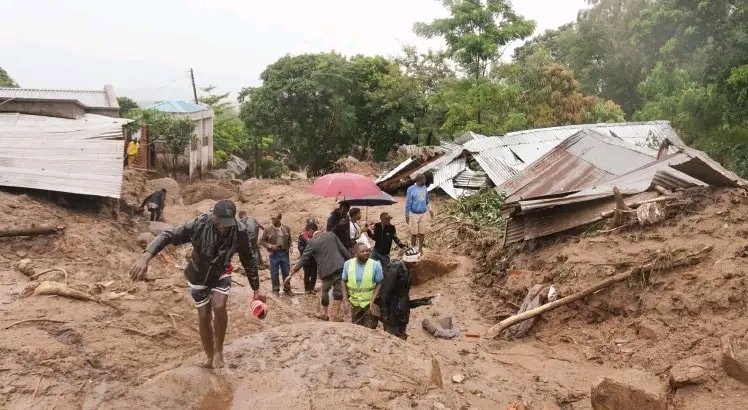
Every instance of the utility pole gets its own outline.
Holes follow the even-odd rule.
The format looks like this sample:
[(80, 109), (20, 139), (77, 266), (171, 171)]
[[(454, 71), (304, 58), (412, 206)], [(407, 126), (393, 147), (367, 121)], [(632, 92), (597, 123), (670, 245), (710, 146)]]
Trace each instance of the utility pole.
[(190, 68), (190, 77), (193, 90), (194, 100), (195, 104), (199, 104), (199, 102), (196, 89), (194, 74), (194, 72), (192, 68)]

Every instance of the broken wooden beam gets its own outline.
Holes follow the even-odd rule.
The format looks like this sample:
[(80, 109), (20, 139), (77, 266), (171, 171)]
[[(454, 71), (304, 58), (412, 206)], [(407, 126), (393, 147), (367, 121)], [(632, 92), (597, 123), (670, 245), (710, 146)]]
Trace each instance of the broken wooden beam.
[(668, 266), (659, 266), (657, 260), (638, 266), (629, 271), (611, 277), (591, 287), (568, 296), (513, 316), (503, 320), (489, 329), (484, 336), (487, 338), (492, 338), (496, 337), (509, 327), (542, 314), (583, 298), (609, 286), (627, 279), (634, 275), (657, 268), (659, 270), (683, 266), (692, 265), (700, 262), (703, 255), (709, 252), (713, 249), (710, 245), (696, 252), (687, 255), (681, 258), (669, 262)]
[(53, 235), (61, 233), (65, 229), (61, 227), (31, 227), (33, 228), (9, 229), (0, 229), (0, 238), (7, 237), (25, 237), (47, 235)]

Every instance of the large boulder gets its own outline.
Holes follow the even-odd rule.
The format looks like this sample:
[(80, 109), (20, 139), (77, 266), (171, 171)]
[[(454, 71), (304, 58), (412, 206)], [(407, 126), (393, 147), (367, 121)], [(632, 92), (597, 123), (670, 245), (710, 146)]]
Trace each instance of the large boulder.
[(148, 181), (147, 185), (148, 189), (146, 195), (150, 194), (150, 193), (164, 188), (167, 190), (166, 203), (167, 205), (174, 204), (180, 204), (182, 200), (181, 195), (181, 190), (180, 186), (174, 179), (170, 178), (161, 178), (157, 179), (153, 179)]
[(591, 402), (593, 410), (611, 410), (634, 409), (667, 410), (667, 389), (664, 383), (657, 378), (643, 372), (634, 370), (629, 370), (619, 374), (600, 378), (591, 388)]
[(227, 160), (225, 164), (224, 168), (212, 171), (212, 176), (217, 179), (224, 180), (234, 180), (241, 179), (245, 174), (248, 164), (241, 158), (232, 154)]
[(243, 159), (239, 157), (234, 155), (230, 155), (225, 165), (226, 169), (237, 177), (244, 175), (248, 165)]

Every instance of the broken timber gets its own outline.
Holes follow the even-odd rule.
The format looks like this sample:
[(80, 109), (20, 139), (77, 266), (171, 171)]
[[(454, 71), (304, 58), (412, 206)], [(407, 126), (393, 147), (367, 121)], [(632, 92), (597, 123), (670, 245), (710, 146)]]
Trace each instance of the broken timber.
[[(616, 275), (589, 288), (566, 297), (510, 317), (493, 326), (486, 332), (485, 337), (490, 338), (496, 337), (509, 327), (521, 322), (588, 296), (615, 283), (623, 281), (636, 274), (640, 274), (646, 271), (659, 268), (658, 259), (651, 262), (638, 266), (626, 272)], [(689, 254), (681, 258), (671, 261), (665, 268), (671, 268), (695, 264), (701, 261), (700, 256), (711, 251), (713, 247), (709, 246), (694, 253)]]
[(10, 229), (0, 230), (0, 238), (9, 237), (25, 237), (47, 235), (53, 235), (61, 233), (65, 229), (62, 227), (32, 227), (34, 228), (16, 229)]

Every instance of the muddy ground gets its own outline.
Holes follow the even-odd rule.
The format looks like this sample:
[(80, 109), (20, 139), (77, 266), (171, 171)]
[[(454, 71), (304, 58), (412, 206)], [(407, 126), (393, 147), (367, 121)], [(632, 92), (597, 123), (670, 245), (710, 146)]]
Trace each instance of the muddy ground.
[[(671, 409), (741, 408), (748, 390), (724, 371), (721, 354), (724, 336), (737, 336), (736, 347), (747, 331), (745, 283), (746, 261), (743, 255), (748, 200), (736, 191), (716, 194), (713, 200), (655, 227), (594, 236), (571, 237), (513, 256), (511, 274), (503, 280), (475, 283), (474, 262), (461, 251), (429, 248), (426, 256), (434, 267), (425, 282), (413, 287), (412, 297), (439, 294), (433, 305), (413, 310), (407, 342), (346, 323), (326, 323), (313, 320), (314, 296), (270, 297), (270, 315), (262, 322), (251, 314), (248, 304), (250, 290), (244, 277), (239, 277), (231, 290), (225, 369), (208, 370), (197, 367), (203, 360), (197, 332), (196, 315), (181, 272), (187, 247), (172, 249), (153, 260), (148, 282), (131, 283), (125, 272), (142, 250), (137, 238), (149, 228), (144, 224), (121, 215), (117, 223), (107, 216), (69, 210), (33, 196), (0, 193), (0, 227), (65, 226), (63, 235), (18, 239), (0, 239), (0, 349), (0, 408), (69, 409), (186, 408), (205, 409), (284, 408), (399, 408), (503, 409), (518, 403), (528, 409), (591, 409), (591, 386), (602, 377), (624, 378), (634, 385), (661, 388)], [(562, 297), (626, 268), (621, 262), (641, 263), (658, 250), (715, 246), (704, 263), (654, 275), (649, 284), (621, 283), (583, 300), (544, 315), (526, 339), (489, 341), (465, 335), (469, 332), (481, 333), (518, 305), (532, 284), (553, 282)], [(185, 197), (172, 201), (164, 214), (168, 223), (180, 223), (210, 209), (226, 192), (243, 201), (239, 207), (267, 224), (272, 213), (284, 212), (284, 222), (298, 232), (307, 218), (326, 219), (334, 200), (305, 196), (306, 180), (288, 181), (257, 181), (205, 190), (209, 183), (168, 188)], [(36, 273), (59, 267), (66, 272), (46, 272), (40, 279), (56, 281), (86, 292), (107, 303), (88, 302), (53, 296), (26, 296), (34, 283), (13, 267), (26, 258)], [(463, 334), (452, 340), (434, 339), (420, 328), (421, 319), (451, 316)], [(699, 382), (673, 389), (667, 386), (672, 374), (693, 365), (705, 370)], [(126, 194), (137, 198), (146, 191), (144, 178), (130, 175)], [(406, 232), (401, 203), (389, 208), (402, 238)], [(261, 270), (262, 288), (269, 291), (269, 272)], [(368, 218), (373, 221), (384, 208), (371, 208)], [(301, 290), (301, 277), (294, 280), (294, 289)]]

